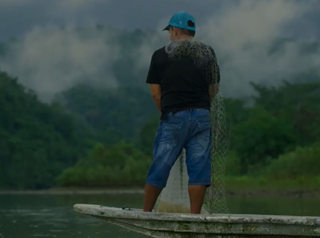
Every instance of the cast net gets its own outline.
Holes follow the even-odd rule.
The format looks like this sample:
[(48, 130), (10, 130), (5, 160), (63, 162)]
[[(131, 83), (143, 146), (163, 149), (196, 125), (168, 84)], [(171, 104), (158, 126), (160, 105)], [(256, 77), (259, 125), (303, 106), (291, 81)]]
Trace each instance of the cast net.
[[(212, 138), (211, 145), (211, 186), (207, 188), (202, 213), (228, 213), (225, 192), (225, 184), (224, 180), (226, 161), (228, 150), (227, 128), (223, 98), (220, 93), (217, 93), (211, 103), (211, 124), (212, 128), (211, 133)], [(186, 213), (190, 213), (190, 207), (188, 191), (188, 179), (186, 163), (185, 150), (183, 150), (171, 170), (166, 187), (162, 191), (156, 203), (154, 210), (158, 212)], [(191, 39), (172, 42), (166, 46), (166, 51), (171, 59), (175, 60), (184, 57), (191, 56), (194, 60), (195, 64), (199, 67), (205, 76), (208, 82), (212, 84), (219, 82), (220, 73), (215, 54), (212, 48), (198, 41)]]

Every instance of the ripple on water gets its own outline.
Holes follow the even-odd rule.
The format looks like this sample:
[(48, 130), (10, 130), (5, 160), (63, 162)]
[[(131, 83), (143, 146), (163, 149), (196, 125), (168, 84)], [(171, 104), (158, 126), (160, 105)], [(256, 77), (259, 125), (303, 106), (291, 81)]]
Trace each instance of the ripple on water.
[[(124, 204), (127, 206), (138, 207), (142, 200), (142, 196), (130, 195), (88, 195), (82, 196), (78, 195), (58, 196), (50, 195), (46, 196), (19, 195), (11, 196), (0, 195), (0, 238), (17, 238), (40, 237), (71, 238), (144, 238), (144, 236), (110, 225), (104, 221), (78, 214), (72, 211), (72, 206), (76, 203), (101, 204), (107, 204), (111, 206), (121, 206)], [(255, 214), (270, 214), (309, 215), (320, 216), (320, 208), (318, 199), (301, 199), (275, 198), (237, 198), (229, 200), (228, 206), (230, 211), (234, 213)]]

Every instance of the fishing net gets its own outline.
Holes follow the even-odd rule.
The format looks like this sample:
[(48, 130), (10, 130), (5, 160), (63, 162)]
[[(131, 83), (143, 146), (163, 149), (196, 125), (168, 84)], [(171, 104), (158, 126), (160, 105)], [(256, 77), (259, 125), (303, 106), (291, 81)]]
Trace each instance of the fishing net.
[(188, 184), (188, 178), (185, 160), (185, 150), (183, 150), (172, 168), (167, 182), (167, 186), (163, 189), (157, 201), (155, 208), (156, 212), (162, 212), (183, 213), (189, 213), (190, 209), (188, 193), (187, 188)]
[[(222, 95), (218, 92), (211, 103), (211, 134), (212, 138), (211, 145), (211, 186), (206, 191), (204, 205), (201, 213), (228, 213), (227, 203), (226, 202), (224, 178), (228, 146), (226, 118)], [(166, 187), (162, 191), (155, 205), (155, 212), (190, 213), (190, 207), (188, 191), (188, 179), (186, 163), (185, 150), (183, 150), (171, 170)], [(211, 47), (192, 39), (172, 42), (166, 46), (166, 51), (171, 59), (175, 60), (182, 57), (191, 56), (196, 64), (201, 70), (209, 83), (213, 84), (218, 82), (220, 77), (219, 69), (214, 51)]]
[(178, 60), (185, 57), (192, 57), (196, 66), (200, 69), (208, 83), (212, 84), (217, 83), (220, 79), (220, 73), (219, 68), (214, 50), (209, 46), (199, 41), (196, 41), (191, 38), (182, 40), (174, 41), (165, 46), (165, 49), (168, 55), (171, 60)]
[(226, 214), (228, 211), (225, 193), (225, 177), (226, 161), (228, 153), (228, 136), (226, 118), (226, 114), (222, 96), (219, 92), (215, 97), (211, 104), (211, 134), (212, 138), (211, 143), (211, 183), (212, 185), (206, 190), (206, 194), (204, 204), (204, 208), (210, 213), (222, 213)]

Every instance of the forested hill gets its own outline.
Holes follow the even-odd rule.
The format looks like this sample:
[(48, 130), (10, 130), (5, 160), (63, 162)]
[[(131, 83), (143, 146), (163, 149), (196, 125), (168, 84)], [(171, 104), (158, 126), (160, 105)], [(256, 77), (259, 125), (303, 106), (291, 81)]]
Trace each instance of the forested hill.
[(87, 135), (84, 137), (84, 131), (79, 130), (74, 122), (73, 118), (65, 113), (59, 106), (49, 105), (39, 102), (36, 95), (18, 83), (16, 79), (10, 78), (5, 72), (0, 72), (0, 187), (30, 187), (39, 188), (52, 186), (54, 177), (60, 173), (63, 168), (73, 165), (81, 154), (85, 152)]
[[(96, 78), (108, 80), (109, 72), (105, 69), (101, 71), (99, 77), (84, 75), (86, 84), (77, 82), (70, 87), (58, 92), (52, 102), (44, 103), (36, 97), (36, 93), (27, 88), (28, 80), (32, 81), (38, 74), (21, 74), (19, 79), (14, 79), (4, 72), (0, 72), (0, 188), (21, 188), (25, 189), (44, 188), (60, 185), (93, 186), (141, 185), (148, 166), (151, 160), (152, 144), (159, 117), (144, 81), (147, 69), (137, 69), (133, 62), (141, 56), (133, 53), (151, 34), (138, 31), (128, 32), (117, 30), (114, 38), (108, 38), (108, 44), (120, 44), (120, 57), (110, 63), (111, 74), (117, 81), (114, 87), (100, 86), (92, 81)], [(276, 87), (267, 87), (263, 85), (252, 84), (251, 89), (255, 97), (250, 98), (250, 108), (243, 100), (232, 98), (225, 98), (230, 144), (230, 152), (228, 160), (227, 174), (234, 176), (258, 174), (268, 174), (281, 179), (295, 177), (299, 175), (316, 175), (320, 172), (314, 164), (318, 162), (320, 154), (317, 150), (320, 139), (320, 81), (318, 68), (308, 70), (299, 63), (301, 72), (290, 76), (280, 74), (275, 76), (279, 80), (285, 78), (290, 82)], [(298, 43), (291, 40), (283, 39), (275, 42), (266, 54), (280, 57), (293, 44), (299, 44), (300, 55), (310, 54), (312, 60), (319, 49), (319, 43)], [(92, 33), (106, 35), (111, 31), (99, 25), (96, 29), (86, 30), (79, 30), (80, 38), (90, 37)], [(11, 46), (19, 41), (13, 41), (6, 44), (0, 44), (0, 59), (10, 55)], [(51, 78), (53, 83), (65, 83), (58, 78)], [(13, 61), (0, 61), (0, 68), (2, 62), (7, 66)], [(44, 84), (40, 77), (32, 82)], [(47, 65), (53, 71), (61, 69), (55, 66), (51, 68)], [(220, 65), (226, 64), (221, 56)], [(222, 83), (229, 81), (224, 76)], [(21, 72), (33, 72), (26, 70), (24, 67)], [(273, 169), (267, 172), (268, 165)], [(16, 63), (10, 68), (14, 71)], [(285, 69), (290, 74), (291, 68)]]
[[(158, 115), (148, 94), (133, 88), (121, 88), (110, 90), (89, 87), (85, 85), (80, 85), (60, 94), (52, 105), (41, 103), (33, 92), (20, 85), (16, 80), (1, 71), (0, 81), (0, 188), (45, 188), (57, 185), (56, 182), (61, 185), (94, 186), (142, 185), (146, 171), (151, 160), (152, 143), (158, 120)], [(227, 174), (232, 176), (262, 174), (283, 179), (299, 176), (314, 176), (320, 173), (318, 166), (314, 166), (319, 156), (320, 126), (320, 83), (308, 83), (296, 84), (284, 83), (281, 87), (267, 87), (251, 84), (257, 94), (253, 99), (253, 105), (248, 108), (242, 100), (225, 98), (231, 154), (228, 159)], [(300, 147), (307, 148), (301, 151)]]
[(63, 105), (65, 109), (78, 119), (81, 122), (87, 125), (94, 134), (97, 140), (108, 144), (116, 142), (120, 140), (131, 141), (136, 144), (139, 141), (140, 129), (146, 122), (148, 118), (157, 112), (152, 99), (149, 94), (137, 87), (121, 87), (114, 89), (107, 89), (92, 87), (88, 85), (81, 84), (61, 93), (56, 101)]
[(149, 116), (156, 112), (151, 98), (147, 93), (135, 88), (120, 88), (111, 90), (92, 88), (87, 85), (80, 85), (62, 93), (52, 105), (45, 104), (38, 100), (36, 94), (19, 84), (17, 80), (10, 77), (5, 72), (0, 72), (0, 188), (44, 188), (53, 186), (55, 178), (65, 169), (75, 164), (79, 159), (87, 156), (87, 150), (92, 148), (95, 143), (113, 144), (121, 140), (134, 142), (139, 145), (140, 135), (140, 130)]

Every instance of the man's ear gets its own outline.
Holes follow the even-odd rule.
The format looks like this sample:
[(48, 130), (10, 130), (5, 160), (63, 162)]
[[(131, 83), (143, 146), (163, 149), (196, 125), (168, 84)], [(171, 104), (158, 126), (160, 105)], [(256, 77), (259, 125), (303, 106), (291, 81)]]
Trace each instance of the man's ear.
[(173, 35), (176, 36), (177, 34), (177, 28), (172, 26), (171, 29), (173, 30), (171, 30)]

